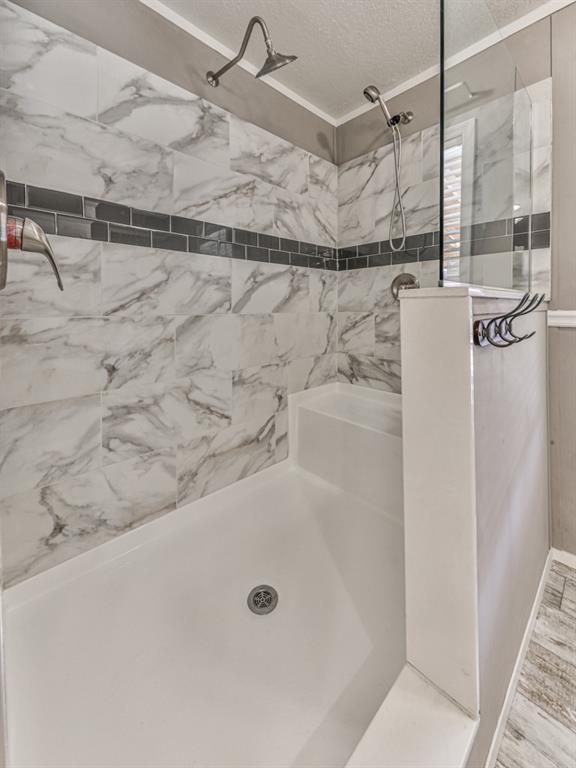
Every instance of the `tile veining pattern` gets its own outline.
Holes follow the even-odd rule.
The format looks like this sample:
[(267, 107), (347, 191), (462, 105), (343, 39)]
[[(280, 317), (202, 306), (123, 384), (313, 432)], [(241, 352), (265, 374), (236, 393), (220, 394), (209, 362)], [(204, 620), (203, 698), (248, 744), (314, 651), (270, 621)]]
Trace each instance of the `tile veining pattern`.
[[(11, 254), (8, 288), (0, 295), (1, 386), (0, 391), (0, 492), (5, 572), (9, 583), (26, 578), (143, 522), (283, 459), (288, 451), (287, 394), (336, 379), (396, 392), (401, 388), (399, 308), (389, 293), (391, 279), (408, 265), (424, 286), (435, 285), (438, 275), (433, 131), (406, 140), (404, 178), (411, 246), (399, 259), (385, 252), (386, 223), (376, 221), (376, 193), (379, 211), (390, 210), (386, 195), (389, 147), (378, 151), (386, 160), (360, 158), (338, 173), (335, 166), (276, 137), (5, 0), (0, 0), (0, 133), (14, 213), (28, 210), (50, 231), (66, 290), (60, 294), (45, 263), (33, 254)], [(344, 249), (335, 254), (339, 213)], [(361, 243), (351, 256), (346, 250), (350, 243)]]
[(6, 176), (14, 181), (41, 186), (155, 212), (166, 213), (328, 246), (336, 246), (337, 210), (336, 197), (337, 167), (250, 123), (245, 123), (231, 114), (113, 54), (13, 4), (0, 1), (0, 28), (3, 42), (0, 52), (0, 142), (5, 151)]
[[(8, 286), (0, 296), (0, 343), (2, 359), (0, 395), (0, 500), (5, 579), (11, 584), (88, 549), (143, 522), (282, 460), (288, 451), (286, 406), (288, 393), (337, 379), (337, 273), (308, 266), (319, 245), (331, 249), (336, 235), (336, 167), (252, 126), (9, 2), (0, 2), (0, 145), (6, 161), (12, 204), (31, 207), (48, 218), (46, 189), (60, 191), (48, 199), (65, 218), (56, 225), (69, 236), (50, 235), (66, 289), (60, 293), (44, 260), (33, 254), (11, 252)], [(178, 238), (141, 247), (131, 236), (148, 228), (165, 235), (183, 235), (189, 250), (181, 250)], [(299, 262), (269, 263), (269, 253), (283, 237), (300, 257)], [(103, 229), (123, 222), (132, 230), (117, 243), (101, 235)], [(87, 216), (93, 218), (88, 238), (73, 228)], [(252, 247), (267, 254), (263, 262), (244, 258)], [(200, 221), (201, 231), (177, 232)]]
[(553, 560), (528, 650), (523, 666), (496, 763), (497, 768), (525, 768), (529, 766), (548, 766), (556, 768), (573, 768), (576, 752), (576, 570), (558, 561)]
[[(531, 230), (539, 230), (531, 243), (536, 252), (530, 266), (526, 222), (530, 214), (549, 214), (551, 207), (551, 172), (552, 112), (551, 77), (528, 87), (529, 100), (524, 91), (494, 100), (450, 118), (447, 130), (459, 131), (459, 125), (474, 124), (475, 140), (463, 134), (463, 141), (471, 141), (466, 166), (471, 168), (466, 184), (472, 191), (469, 201), (462, 200), (462, 245), (460, 258), (453, 264), (456, 274), (447, 276), (470, 282), (524, 287), (530, 267), (534, 278), (533, 290), (549, 290), (550, 256), (549, 227), (538, 225)], [(342, 164), (338, 169), (338, 200), (339, 260), (346, 259), (346, 269), (380, 265), (390, 250), (387, 240), (394, 192), (393, 153), (389, 144)], [(439, 202), (439, 128), (433, 125), (404, 139), (401, 181), (408, 233), (407, 254), (392, 255), (391, 264), (436, 258)]]

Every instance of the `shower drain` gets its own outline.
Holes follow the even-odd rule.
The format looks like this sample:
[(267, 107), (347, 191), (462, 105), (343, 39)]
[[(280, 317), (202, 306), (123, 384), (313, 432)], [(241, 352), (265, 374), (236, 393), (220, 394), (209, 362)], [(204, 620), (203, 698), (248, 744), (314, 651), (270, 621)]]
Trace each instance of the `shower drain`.
[(248, 606), (253, 613), (260, 615), (271, 613), (276, 607), (278, 602), (278, 593), (274, 588), (268, 585), (260, 585), (251, 590), (247, 600)]

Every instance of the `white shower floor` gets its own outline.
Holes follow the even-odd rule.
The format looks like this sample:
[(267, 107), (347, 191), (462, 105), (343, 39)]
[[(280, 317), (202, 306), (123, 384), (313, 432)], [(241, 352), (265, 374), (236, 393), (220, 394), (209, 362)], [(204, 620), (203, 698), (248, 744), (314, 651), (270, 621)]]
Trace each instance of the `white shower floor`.
[[(403, 535), (399, 521), (286, 462), (182, 509), (5, 592), (9, 768), (99, 768), (116, 766), (124, 768), (279, 768), (283, 766), (344, 766), (405, 662)], [(245, 601), (252, 586), (268, 582), (279, 591), (278, 609), (266, 617), (250, 613)]]

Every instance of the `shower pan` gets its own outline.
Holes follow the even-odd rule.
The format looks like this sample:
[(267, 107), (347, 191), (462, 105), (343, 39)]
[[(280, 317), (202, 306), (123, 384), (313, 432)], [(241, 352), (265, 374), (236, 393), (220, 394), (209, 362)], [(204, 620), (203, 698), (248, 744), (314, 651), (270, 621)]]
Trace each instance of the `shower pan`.
[[(344, 766), (405, 663), (404, 582), (400, 440), (401, 418), (397, 396), (367, 398), (349, 388), (331, 384), (318, 393), (305, 393), (293, 407), (299, 438), (291, 460), (210, 496), (6, 591), (10, 766), (180, 768), (247, 768)], [(347, 472), (346, 445), (368, 456), (362, 479)]]

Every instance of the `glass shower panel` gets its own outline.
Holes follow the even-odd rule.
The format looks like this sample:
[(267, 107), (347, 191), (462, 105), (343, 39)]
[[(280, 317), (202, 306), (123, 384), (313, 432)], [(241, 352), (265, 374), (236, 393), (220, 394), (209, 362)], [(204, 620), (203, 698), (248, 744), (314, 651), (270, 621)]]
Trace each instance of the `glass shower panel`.
[(530, 286), (530, 253), (529, 220), (532, 204), (531, 101), (506, 42), (499, 33), (484, 0), (473, 0), (465, 4), (458, 0), (442, 0), (442, 71), (441, 148), (442, 156), (441, 279), (444, 284), (458, 283), (528, 290)]

